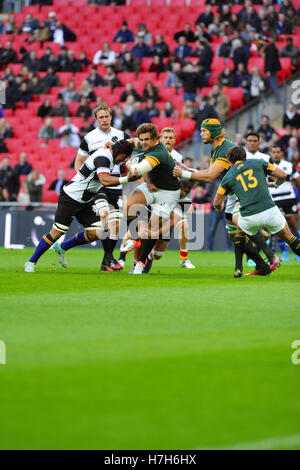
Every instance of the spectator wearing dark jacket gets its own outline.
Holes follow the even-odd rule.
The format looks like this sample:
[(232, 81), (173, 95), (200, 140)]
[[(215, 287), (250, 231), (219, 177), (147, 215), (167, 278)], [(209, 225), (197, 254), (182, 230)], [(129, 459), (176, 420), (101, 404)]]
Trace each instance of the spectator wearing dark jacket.
[(207, 4), (205, 8), (205, 12), (199, 15), (199, 16), (196, 21), (196, 24), (204, 24), (206, 28), (207, 27), (213, 22), (214, 16), (212, 10), (212, 6), (209, 4)]
[(140, 124), (142, 124), (150, 121), (149, 117), (145, 110), (143, 109), (142, 108), (141, 102), (138, 101), (134, 103), (134, 110), (130, 117), (135, 123), (137, 128)]
[(280, 57), (289, 57), (291, 58), (291, 62), (293, 67), (297, 68), (299, 63), (299, 48), (293, 44), (293, 38), (287, 38), (286, 45), (281, 51), (280, 53)]
[(110, 86), (113, 90), (113, 88), (121, 86), (120, 80), (118, 78), (115, 72), (113, 67), (109, 66), (106, 66), (106, 74), (104, 77), (105, 82), (106, 86)]
[(179, 72), (178, 76), (182, 82), (183, 86), (184, 94), (183, 98), (184, 102), (188, 100), (195, 101), (196, 94), (197, 88), (201, 86), (201, 77), (198, 70), (197, 65), (189, 64), (184, 67), (183, 71)]
[(300, 128), (300, 114), (296, 112), (298, 111), (297, 110), (295, 106), (292, 102), (289, 102), (287, 108), (287, 109), (283, 117), (283, 127), (285, 127), (289, 125), (298, 129)]
[(51, 116), (52, 108), (50, 100), (47, 97), (39, 107), (38, 109), (37, 116), (44, 118), (47, 116)]
[(61, 84), (59, 76), (57, 75), (52, 67), (49, 67), (47, 73), (42, 79), (48, 88), (57, 87)]
[(92, 115), (92, 111), (88, 103), (88, 99), (86, 96), (82, 96), (80, 100), (80, 103), (78, 108), (76, 112), (76, 116), (78, 117), (83, 116), (81, 117), (87, 118), (91, 116)]
[(234, 77), (233, 73), (230, 68), (231, 67), (225, 67), (225, 68), (219, 77), (219, 78), (218, 82), (221, 87), (233, 87), (234, 85)]
[(166, 57), (168, 57), (169, 53), (169, 49), (167, 43), (165, 42), (162, 34), (158, 34), (155, 38), (155, 42), (150, 49), (150, 52), (152, 56), (158, 55), (163, 58)]
[(291, 22), (287, 20), (287, 19), (284, 13), (279, 13), (278, 20), (276, 24), (276, 33), (279, 35), (293, 34), (293, 27)]
[(125, 102), (128, 96), (131, 95), (137, 100), (140, 101), (141, 99), (141, 98), (137, 92), (133, 87), (132, 83), (131, 82), (127, 82), (125, 86), (125, 90), (122, 93), (120, 97), (120, 102)]
[(47, 47), (45, 50), (45, 54), (41, 57), (40, 62), (40, 70), (43, 71), (47, 71), (50, 65), (50, 63), (52, 51), (50, 47)]
[(57, 99), (57, 101), (56, 105), (52, 108), (51, 115), (52, 116), (56, 116), (65, 117), (70, 116), (70, 112), (68, 106), (64, 101), (62, 97), (59, 95)]
[(33, 75), (31, 79), (28, 82), (28, 86), (30, 93), (34, 95), (38, 95), (45, 94), (47, 90), (47, 87), (45, 83), (42, 79), (42, 78), (37, 75)]
[(0, 65), (6, 65), (12, 63), (16, 63), (18, 62), (18, 58), (17, 53), (12, 47), (12, 43), (11, 41), (7, 41), (6, 44), (6, 48), (1, 48), (0, 51)]
[(148, 81), (147, 83), (146, 81), (145, 87), (142, 94), (142, 101), (148, 101), (146, 100), (151, 99), (155, 102), (159, 100), (159, 96), (157, 87), (154, 87), (152, 83), (153, 82)]
[(149, 46), (144, 43), (144, 39), (143, 37), (139, 37), (137, 42), (135, 46), (132, 48), (131, 52), (133, 56), (137, 59), (141, 60), (145, 57), (151, 56), (150, 55), (150, 50)]
[(14, 171), (19, 175), (28, 175), (32, 170), (32, 166), (27, 160), (27, 155), (25, 152), (21, 152), (19, 156), (19, 163), (16, 164), (14, 168)]
[(39, 59), (38, 60), (36, 52), (34, 49), (27, 54), (26, 55), (24, 59), (23, 64), (28, 67), (29, 71), (33, 72), (37, 72), (39, 71), (41, 67), (41, 63)]
[(81, 70), (81, 65), (79, 61), (79, 60), (76, 59), (75, 54), (73, 50), (69, 50), (68, 53), (68, 57), (66, 62), (62, 68), (62, 71), (65, 72), (71, 72), (74, 74), (75, 74)]
[(187, 43), (190, 42), (195, 42), (196, 39), (194, 34), (192, 30), (191, 31), (191, 27), (190, 23), (186, 23), (183, 30), (179, 31), (178, 32), (174, 34), (174, 40), (178, 42), (179, 42), (179, 38), (183, 36), (186, 38)]
[(17, 196), (19, 185), (19, 175), (11, 168), (10, 163), (10, 157), (4, 157), (0, 163), (0, 200), (9, 201), (15, 201)]
[(187, 57), (192, 57), (194, 54), (193, 49), (188, 45), (185, 37), (183, 36), (182, 35), (179, 39), (179, 44), (174, 50), (175, 55), (180, 59), (182, 60), (186, 58)]
[(153, 57), (153, 61), (149, 68), (149, 72), (152, 72), (156, 73), (157, 78), (158, 77), (160, 73), (164, 72), (165, 70), (165, 66), (163, 62), (162, 57), (158, 55), (156, 55)]
[(53, 180), (48, 189), (49, 191), (53, 190), (54, 191), (59, 195), (64, 185), (68, 183), (68, 180), (65, 179), (66, 174), (65, 171), (66, 170), (60, 169), (57, 172), (57, 179)]
[(87, 80), (92, 86), (92, 87), (105, 86), (106, 86), (105, 80), (97, 73), (97, 66), (92, 66), (90, 74), (88, 75)]
[(230, 57), (231, 49), (231, 42), (228, 36), (223, 36), (223, 43), (219, 46), (218, 47), (216, 54), (217, 57), (221, 57), (228, 58)]
[(134, 42), (134, 37), (133, 32), (128, 29), (128, 25), (126, 21), (125, 20), (122, 24), (120, 29), (116, 34), (113, 40), (113, 42), (122, 42), (120, 43)]
[(270, 141), (271, 140), (274, 129), (270, 124), (269, 116), (265, 115), (263, 115), (261, 119), (261, 124), (257, 131), (258, 134), (262, 133), (265, 135), (266, 139), (266, 141)]
[(275, 94), (277, 103), (280, 104), (281, 100), (280, 93), (277, 81), (277, 77), (276, 75), (279, 70), (281, 70), (281, 65), (279, 59), (279, 54), (278, 50), (276, 46), (271, 38), (264, 38), (264, 46), (265, 44), (264, 53), (264, 70), (267, 75), (269, 83), (273, 90)]
[(55, 27), (55, 28), (52, 33), (52, 41), (61, 45), (61, 46), (66, 42), (72, 42), (76, 41), (76, 34), (72, 31), (64, 24), (59, 21), (57, 21)]

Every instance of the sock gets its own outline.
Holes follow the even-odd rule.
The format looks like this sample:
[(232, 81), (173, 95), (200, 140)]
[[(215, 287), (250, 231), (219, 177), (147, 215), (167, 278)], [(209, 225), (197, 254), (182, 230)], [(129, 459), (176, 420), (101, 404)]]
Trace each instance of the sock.
[(184, 260), (188, 259), (188, 251), (180, 250), (180, 261), (186, 261)]
[(52, 246), (55, 241), (51, 236), (49, 233), (48, 233), (41, 238), (39, 243), (36, 248), (32, 256), (28, 261), (33, 263), (36, 264), (38, 260), (42, 255), (45, 251), (46, 251)]
[(263, 236), (260, 232), (256, 232), (258, 233), (253, 236), (249, 236), (249, 237), (264, 253), (267, 257), (269, 262), (272, 262), (273, 259), (275, 254), (271, 248), (272, 247), (268, 246)]
[(128, 230), (130, 234), (130, 238), (133, 240), (138, 240), (138, 233), (137, 226), (134, 222), (134, 221), (137, 217), (136, 216), (132, 218), (127, 218), (127, 230)]
[(110, 246), (110, 240), (107, 235), (108, 232), (106, 230), (105, 234), (105, 238), (101, 240), (102, 244), (105, 254), (106, 255), (112, 254), (111, 253), (110, 248), (111, 244)]
[(91, 243), (86, 232), (85, 231), (81, 231), (81, 232), (76, 233), (74, 237), (61, 243), (61, 248), (65, 251), (66, 251), (73, 247), (87, 244)]
[(112, 255), (115, 248), (117, 241), (117, 239), (111, 239), (110, 237), (109, 241), (110, 247), (110, 252)]
[(157, 241), (156, 239), (146, 239), (142, 240), (141, 250), (141, 254), (138, 261), (145, 263), (148, 256), (152, 250)]
[(135, 256), (133, 259), (133, 266), (135, 267), (136, 264), (138, 260)]
[(259, 254), (257, 249), (252, 241), (246, 235), (245, 242), (245, 246), (244, 250), (247, 255), (252, 259), (253, 259), (256, 264), (258, 269), (261, 270), (268, 270), (270, 269), (268, 265), (262, 258)]
[(242, 273), (243, 267), (243, 256), (245, 249), (246, 242), (245, 235), (243, 234), (236, 234), (234, 240), (235, 261), (235, 270), (240, 270)]
[(300, 239), (295, 236), (293, 236), (288, 242), (288, 244), (292, 250), (296, 255), (300, 256)]
[(127, 253), (125, 252), (120, 252), (119, 259), (120, 260), (121, 260), (125, 261), (126, 259), (126, 257)]

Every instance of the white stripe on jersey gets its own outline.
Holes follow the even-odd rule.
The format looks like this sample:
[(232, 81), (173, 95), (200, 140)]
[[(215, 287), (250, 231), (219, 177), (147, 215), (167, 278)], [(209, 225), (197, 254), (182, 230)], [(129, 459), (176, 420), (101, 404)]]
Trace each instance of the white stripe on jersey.
[[(269, 188), (271, 194), (274, 201), (279, 201), (289, 199), (294, 199), (296, 196), (291, 181), (286, 181), (277, 188)], [(276, 166), (285, 172), (288, 176), (290, 180), (298, 178), (299, 174), (297, 171), (295, 173), (292, 163), (285, 160), (281, 160)]]
[[(92, 200), (93, 197), (103, 186), (99, 180), (98, 174), (103, 173), (112, 174), (115, 166), (110, 149), (99, 149), (90, 156), (86, 160), (77, 173), (68, 184), (63, 187), (63, 189), (67, 195), (76, 201), (82, 203), (86, 203)], [(102, 163), (104, 159), (105, 164)]]
[[(95, 151), (105, 147), (106, 142), (111, 142), (115, 143), (119, 140), (124, 139), (124, 132), (118, 129), (111, 127), (110, 132), (108, 133), (104, 133), (98, 127), (86, 134), (82, 140), (78, 150), (79, 154), (85, 157), (92, 155)], [(120, 169), (119, 165), (115, 165), (112, 174), (114, 176), (120, 176)], [(112, 189), (122, 189), (122, 185), (111, 187), (108, 188)]]
[(178, 152), (174, 149), (172, 149), (171, 154), (172, 158), (173, 156), (174, 161), (178, 161), (178, 162), (182, 163), (183, 159), (183, 156)]

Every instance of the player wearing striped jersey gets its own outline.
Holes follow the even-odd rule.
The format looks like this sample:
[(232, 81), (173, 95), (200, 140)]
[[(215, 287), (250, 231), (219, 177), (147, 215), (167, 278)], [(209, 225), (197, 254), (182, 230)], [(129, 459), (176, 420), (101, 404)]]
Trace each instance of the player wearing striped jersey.
[[(101, 104), (94, 109), (94, 115), (97, 123), (97, 127), (86, 135), (82, 140), (77, 153), (75, 161), (75, 169), (77, 172), (87, 158), (99, 149), (104, 148), (107, 142), (115, 143), (119, 140), (129, 137), (121, 130), (111, 127), (112, 111), (110, 107), (105, 104)], [(108, 202), (111, 207), (109, 215), (107, 227), (102, 242), (107, 260), (111, 258), (119, 236), (120, 222), (123, 215), (122, 210), (122, 185), (117, 185), (113, 187), (107, 187), (102, 191), (103, 199), (103, 207)], [(111, 173), (113, 176), (120, 177), (120, 165), (115, 165)], [(113, 265), (117, 269), (122, 269), (122, 266), (114, 259)], [(116, 206), (116, 200), (120, 205)]]
[(156, 190), (149, 190), (146, 183), (138, 186), (128, 199), (126, 209), (126, 213), (131, 239), (139, 243), (137, 231), (133, 229), (132, 221), (136, 218), (137, 212), (147, 206), (151, 206), (150, 227), (155, 227), (155, 235), (148, 230), (142, 241), (141, 250), (141, 254), (132, 273), (137, 274), (142, 274), (147, 257), (156, 243), (159, 232), (163, 225), (170, 217), (180, 198), (180, 185), (178, 179), (171, 174), (175, 165), (173, 159), (164, 145), (158, 141), (159, 137), (157, 127), (150, 123), (146, 123), (139, 126), (137, 130), (138, 139), (129, 139), (135, 146), (136, 151), (144, 153), (145, 157), (140, 163), (133, 165), (129, 168), (131, 173), (138, 177), (147, 174), (151, 183), (156, 187)]
[[(181, 197), (177, 206), (174, 210), (173, 216), (172, 225), (177, 227), (179, 232), (180, 258), (180, 266), (190, 269), (194, 269), (195, 267), (188, 258), (188, 254), (189, 232), (186, 213), (187, 213), (191, 206), (191, 200), (186, 196), (194, 183), (188, 182), (186, 179), (181, 186)], [(161, 132), (160, 140), (162, 143), (168, 150), (175, 162), (182, 162), (183, 159), (181, 154), (174, 149), (175, 141), (176, 143), (175, 133), (173, 128), (164, 128)], [(162, 239), (158, 240), (150, 254), (148, 256), (144, 270), (144, 274), (150, 271), (153, 259), (158, 260), (162, 257), (169, 244), (169, 238), (164, 239), (162, 236)]]
[[(271, 160), (281, 169), (287, 174), (287, 179), (279, 188), (271, 187), (269, 189), (272, 196), (273, 200), (280, 210), (286, 219), (290, 229), (295, 236), (299, 238), (298, 219), (298, 213), (297, 202), (295, 193), (292, 182), (294, 181), (300, 188), (300, 177), (299, 172), (294, 170), (293, 164), (287, 161), (283, 157), (283, 153), (281, 147), (277, 145), (273, 145), (271, 153)], [(283, 260), (288, 262), (289, 256), (285, 243), (280, 240), (279, 244)], [(300, 259), (296, 254), (295, 256), (295, 260), (299, 261)]]
[[(246, 160), (246, 153), (244, 149), (239, 147), (232, 147), (227, 154), (231, 168), (223, 178), (217, 192), (214, 202), (215, 210), (219, 211), (223, 210), (223, 206), (226, 194), (231, 193), (236, 195), (240, 203), (240, 212), (237, 216), (239, 243), (244, 249), (247, 241), (245, 237), (245, 233), (250, 236), (256, 233), (260, 227), (264, 226), (273, 234), (277, 233), (280, 238), (288, 243), (292, 250), (298, 255), (300, 254), (300, 240), (291, 233), (285, 219), (273, 201), (268, 190), (266, 175), (273, 175), (276, 179), (276, 184), (279, 185), (285, 180), (286, 174), (280, 169), (273, 164), (259, 159), (250, 159)], [(262, 259), (254, 258), (258, 268), (256, 274), (264, 275), (270, 274), (271, 269)]]
[[(131, 144), (126, 140), (122, 140), (113, 145), (111, 149), (101, 149), (95, 152), (86, 160), (77, 173), (69, 183), (63, 187), (59, 198), (53, 226), (50, 232), (42, 237), (31, 258), (25, 263), (24, 270), (27, 272), (34, 272), (36, 263), (45, 251), (47, 251), (53, 244), (57, 240), (68, 230), (74, 218), (84, 227), (84, 230), (78, 233), (72, 238), (62, 243), (61, 247), (64, 252), (73, 247), (86, 244), (98, 239), (105, 228), (106, 220), (100, 220), (94, 209), (94, 204), (98, 211), (102, 209), (103, 199), (101, 196), (101, 190), (108, 186), (118, 185), (122, 182), (122, 178), (112, 175), (115, 164), (119, 164), (124, 161), (131, 155), (133, 148)], [(106, 218), (109, 211), (107, 209)]]

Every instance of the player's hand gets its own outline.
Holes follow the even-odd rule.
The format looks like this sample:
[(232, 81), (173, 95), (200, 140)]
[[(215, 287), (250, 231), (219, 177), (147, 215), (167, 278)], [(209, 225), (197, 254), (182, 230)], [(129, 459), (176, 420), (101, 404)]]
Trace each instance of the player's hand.
[(128, 178), (128, 182), (135, 181), (139, 179), (141, 177), (135, 174), (133, 174), (129, 172), (127, 175)]
[(113, 144), (113, 142), (109, 141), (110, 142), (106, 142), (104, 147), (107, 148), (112, 148)]
[(175, 160), (175, 162), (176, 166), (177, 166), (182, 169), (187, 170), (189, 170), (189, 167), (188, 167), (184, 164), (180, 162)]
[(175, 166), (173, 169), (173, 176), (176, 177), (181, 177), (182, 175), (182, 169), (178, 168), (180, 167)]

